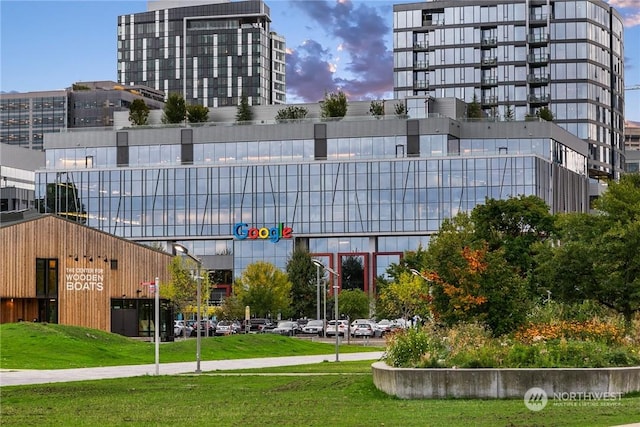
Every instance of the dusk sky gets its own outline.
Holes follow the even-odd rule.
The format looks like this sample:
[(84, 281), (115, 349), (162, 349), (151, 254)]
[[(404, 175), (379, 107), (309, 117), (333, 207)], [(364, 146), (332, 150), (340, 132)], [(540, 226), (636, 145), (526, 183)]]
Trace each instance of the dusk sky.
[[(350, 100), (389, 99), (393, 96), (392, 14), (393, 4), (408, 3), (413, 1), (359, 0), (304, 1), (298, 0), (265, 0), (271, 9), (272, 29), (285, 37), (289, 53), (287, 60), (287, 99), (289, 103), (319, 101), (326, 91), (344, 90)], [(116, 80), (117, 53), (116, 38), (118, 16), (147, 11), (147, 1), (119, 0), (47, 1), (37, 0), (0, 0), (0, 92), (24, 92), (63, 89), (78, 81)], [(608, 0), (625, 17), (625, 78), (627, 87), (640, 85), (640, 0)], [(626, 91), (626, 119), (640, 122), (640, 89)]]

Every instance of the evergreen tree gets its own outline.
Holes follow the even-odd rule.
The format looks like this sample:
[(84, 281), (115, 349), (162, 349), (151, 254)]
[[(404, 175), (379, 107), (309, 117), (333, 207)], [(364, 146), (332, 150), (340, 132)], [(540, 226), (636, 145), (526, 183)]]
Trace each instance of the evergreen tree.
[(296, 248), (287, 263), (286, 268), (287, 273), (291, 286), (292, 312), (294, 316), (302, 318), (302, 317), (315, 318), (317, 309), (317, 272), (316, 267), (312, 262), (309, 252), (305, 249)]
[(209, 108), (201, 105), (189, 105), (187, 108), (187, 118), (190, 123), (202, 123), (208, 121)]
[(240, 103), (237, 108), (236, 121), (239, 123), (252, 121), (253, 117), (253, 113), (250, 106), (248, 102), (248, 99), (244, 94), (241, 98)]
[(174, 93), (168, 95), (163, 112), (162, 123), (167, 124), (175, 124), (180, 123), (184, 121), (186, 117), (186, 106), (184, 98), (180, 94)]
[(129, 121), (134, 125), (139, 126), (148, 124), (148, 120), (150, 109), (142, 99), (135, 99), (131, 104), (129, 110)]
[(467, 118), (470, 119), (481, 119), (482, 117), (482, 110), (477, 98), (475, 92), (473, 98), (472, 103), (468, 104), (467, 111)]
[(551, 111), (548, 107), (544, 106), (537, 110), (536, 115), (539, 118), (546, 121), (553, 121), (554, 117), (552, 112)]

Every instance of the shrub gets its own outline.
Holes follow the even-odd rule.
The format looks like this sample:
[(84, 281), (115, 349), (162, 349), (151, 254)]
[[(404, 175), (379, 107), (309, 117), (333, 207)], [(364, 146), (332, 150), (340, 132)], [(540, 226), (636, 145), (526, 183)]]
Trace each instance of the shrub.
[(622, 339), (620, 329), (606, 322), (592, 320), (588, 322), (566, 322), (552, 327), (523, 329), (530, 335), (535, 332), (554, 338), (540, 339), (522, 339), (523, 333), (519, 332), (514, 340), (510, 336), (492, 337), (487, 329), (480, 324), (461, 324), (448, 329), (437, 329), (429, 327), (396, 332), (387, 341), (387, 351), (384, 359), (390, 366), (401, 367), (434, 368), (441, 367), (478, 368), (569, 368), (631, 366), (640, 364), (640, 354), (632, 338)]
[(424, 355), (428, 353), (429, 347), (429, 338), (423, 329), (410, 328), (405, 330), (399, 331), (388, 336), (387, 341), (387, 350), (383, 359), (391, 366), (398, 367), (410, 367), (415, 365)]
[(552, 323), (530, 323), (516, 332), (515, 338), (524, 343), (529, 343), (559, 339), (570, 339), (601, 342), (607, 344), (613, 344), (621, 342), (624, 335), (623, 329), (614, 324), (594, 319), (586, 321), (563, 321)]

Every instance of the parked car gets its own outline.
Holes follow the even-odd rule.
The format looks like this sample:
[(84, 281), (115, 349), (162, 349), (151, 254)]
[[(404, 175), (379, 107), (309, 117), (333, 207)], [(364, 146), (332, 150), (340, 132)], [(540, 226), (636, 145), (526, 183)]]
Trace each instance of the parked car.
[(275, 326), (269, 319), (263, 318), (253, 318), (249, 320), (249, 331), (247, 332), (254, 333), (262, 333), (269, 329), (273, 329)]
[(307, 334), (318, 334), (316, 335), (321, 336), (323, 335), (324, 327), (324, 321), (322, 320), (311, 320), (307, 322), (307, 323), (302, 329), (302, 333)]
[(379, 328), (382, 332), (382, 336), (394, 329), (393, 323), (390, 320), (386, 319), (381, 319), (381, 320), (377, 322), (378, 330)]
[[(327, 337), (336, 335), (336, 320), (330, 320), (327, 325), (326, 330), (326, 335)], [(346, 336), (346, 332), (348, 328), (348, 322), (345, 320), (338, 320), (338, 336)]]
[(215, 328), (211, 322), (206, 320), (201, 320), (200, 324), (200, 328), (197, 327), (197, 321), (191, 321), (190, 325), (192, 328), (190, 335), (191, 336), (196, 338), (199, 328), (201, 336), (215, 336)]
[(280, 321), (275, 328), (270, 331), (272, 333), (289, 336), (294, 336), (301, 332), (301, 330), (297, 322), (293, 321)]
[(215, 336), (229, 335), (238, 333), (242, 328), (238, 321), (234, 321), (222, 320), (218, 322), (215, 332)]
[(375, 337), (380, 337), (383, 335), (383, 331), (377, 326), (376, 322), (370, 319), (357, 319), (352, 322), (350, 328), (351, 334), (353, 337), (353, 332), (357, 327), (360, 324), (366, 324), (370, 325), (372, 329), (374, 334), (372, 335)]
[(187, 324), (187, 322), (183, 320), (175, 320), (174, 323), (174, 336), (178, 337), (185, 336), (190, 336), (193, 328)]
[(352, 328), (351, 333), (351, 334), (354, 338), (359, 337), (374, 337), (375, 333), (374, 329), (372, 325), (367, 323), (358, 323)]

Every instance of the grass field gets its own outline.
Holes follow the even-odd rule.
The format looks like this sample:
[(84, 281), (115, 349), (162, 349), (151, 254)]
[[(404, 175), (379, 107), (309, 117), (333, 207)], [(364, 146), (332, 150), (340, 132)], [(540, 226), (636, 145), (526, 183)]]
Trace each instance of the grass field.
[[(587, 402), (583, 405), (557, 405), (550, 401), (543, 411), (534, 412), (527, 410), (522, 399), (506, 400), (401, 400), (377, 391), (372, 381), (370, 362), (325, 362), (319, 364), (226, 372), (218, 371), (199, 375), (153, 376), (108, 380), (7, 387), (0, 388), (0, 426), (174, 426), (178, 425), (255, 426), (466, 426), (611, 426), (640, 421), (640, 395), (609, 402)], [(79, 364), (93, 358), (104, 359), (106, 354), (116, 353), (116, 360), (130, 365), (134, 359), (148, 364), (154, 357), (149, 345), (94, 331), (50, 325), (33, 326), (14, 337), (16, 329), (0, 325), (0, 355), (3, 363), (20, 364), (19, 359), (35, 359), (38, 365), (50, 368), (46, 362)], [(206, 353), (210, 356), (237, 357), (332, 353), (333, 345), (267, 335), (212, 338)], [(196, 340), (163, 344), (161, 352), (173, 346), (188, 352), (184, 360), (193, 360), (192, 347), (183, 347)], [(136, 351), (151, 353), (147, 356), (136, 355)], [(104, 365), (95, 361), (91, 366)], [(358, 352), (362, 347), (354, 346)]]
[[(155, 363), (155, 343), (137, 341), (123, 336), (90, 329), (53, 324), (24, 322), (0, 324), (0, 369), (59, 369), (89, 367), (148, 364)], [(335, 344), (315, 342), (270, 334), (241, 334), (232, 336), (201, 338), (201, 360), (215, 360), (303, 355), (330, 354), (335, 352)], [(160, 363), (195, 361), (196, 339), (188, 339), (160, 344)], [(340, 352), (380, 351), (382, 347), (367, 347), (354, 345), (340, 345)]]

